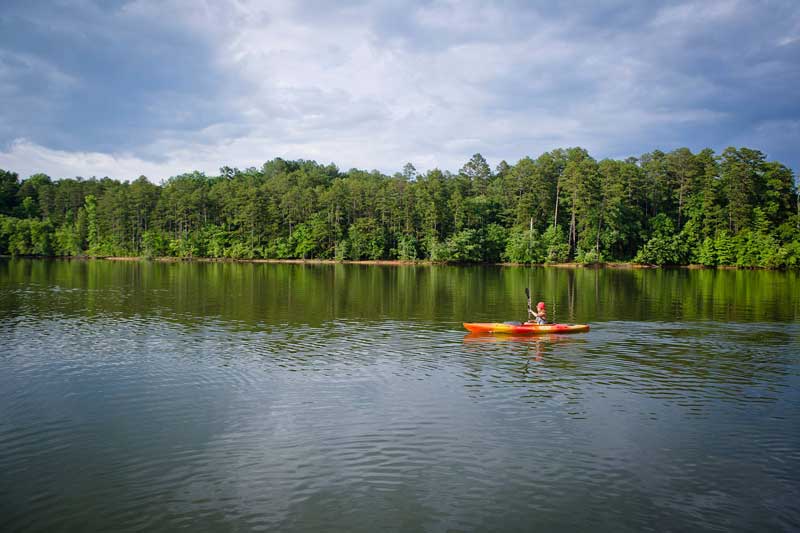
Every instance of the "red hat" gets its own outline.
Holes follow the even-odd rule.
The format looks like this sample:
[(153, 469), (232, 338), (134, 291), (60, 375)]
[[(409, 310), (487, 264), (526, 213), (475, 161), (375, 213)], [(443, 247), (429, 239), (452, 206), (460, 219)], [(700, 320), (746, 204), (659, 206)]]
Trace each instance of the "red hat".
[(538, 302), (537, 307), (537, 308), (542, 309), (546, 308), (545, 307), (545, 303), (543, 302)]

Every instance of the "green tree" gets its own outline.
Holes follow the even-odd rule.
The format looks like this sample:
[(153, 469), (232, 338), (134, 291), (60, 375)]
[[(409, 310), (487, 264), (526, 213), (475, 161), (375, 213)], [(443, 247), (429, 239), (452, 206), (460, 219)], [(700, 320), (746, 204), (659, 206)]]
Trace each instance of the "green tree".
[(478, 231), (473, 229), (465, 229), (452, 235), (447, 239), (446, 246), (446, 256), (444, 260), (452, 262), (476, 262), (481, 261), (482, 257), (481, 250), (481, 245)]
[(172, 177), (159, 186), (141, 176), (130, 183), (95, 177), (53, 180), (42, 173), (21, 181), (15, 173), (0, 170), (0, 252), (17, 254), (172, 255), (183, 257), (417, 259), (466, 262), (506, 260), (524, 262), (631, 260), (668, 264), (692, 262), (709, 265), (800, 266), (800, 201), (793, 171), (776, 161), (767, 161), (761, 152), (747, 148), (729, 148), (718, 157), (709, 148), (694, 154), (684, 147), (665, 154), (656, 150), (637, 159), (595, 161), (584, 148), (555, 149), (536, 158), (524, 157), (513, 165), (501, 161), (494, 175), (482, 155), (476, 154), (455, 174), (435, 169), (420, 174), (409, 163), (392, 176), (356, 169), (341, 172), (337, 167), (306, 160), (274, 159), (257, 168), (222, 167), (217, 177), (194, 172)]
[(759, 197), (759, 192), (763, 190), (764, 165), (765, 161), (764, 155), (759, 151), (746, 148), (737, 149), (729, 146), (722, 152), (720, 165), (723, 188), (727, 196), (728, 230), (734, 234), (749, 226), (753, 219), (753, 209), (757, 204)]
[(88, 195), (85, 199), (85, 209), (87, 224), (87, 237), (88, 251), (91, 253), (96, 253), (100, 244), (100, 237), (98, 229), (97, 214), (97, 202), (94, 195)]
[(489, 181), (492, 176), (491, 169), (485, 159), (480, 153), (476, 153), (471, 158), (460, 170), (459, 174), (465, 177), (469, 184), (470, 190), (473, 195), (478, 195), (485, 194)]
[(17, 196), (19, 189), (19, 179), (18, 174), (0, 169), (0, 215), (11, 215), (16, 211), (17, 201)]
[(543, 239), (535, 228), (517, 226), (511, 229), (508, 236), (503, 256), (504, 260), (515, 263), (544, 263), (547, 257), (547, 250)]
[(354, 260), (368, 259), (375, 260), (384, 258), (385, 249), (385, 240), (383, 232), (375, 220), (367, 218), (360, 218), (351, 225), (348, 233), (349, 253), (349, 257)]
[(681, 245), (680, 239), (675, 234), (674, 222), (665, 213), (661, 213), (652, 219), (651, 224), (653, 231), (652, 236), (638, 252), (633, 261), (637, 263), (642, 263), (660, 265), (672, 265), (683, 264), (686, 251)]
[(546, 251), (546, 262), (551, 263), (560, 263), (568, 260), (570, 251), (570, 247), (568, 242), (559, 226), (550, 225), (543, 235), (543, 241)]

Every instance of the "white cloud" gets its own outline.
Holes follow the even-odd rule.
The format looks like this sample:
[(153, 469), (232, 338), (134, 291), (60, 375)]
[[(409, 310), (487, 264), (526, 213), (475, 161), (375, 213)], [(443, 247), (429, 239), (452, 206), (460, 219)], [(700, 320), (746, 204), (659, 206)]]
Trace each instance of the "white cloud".
[[(729, 135), (717, 126), (736, 117), (732, 111), (708, 105), (725, 88), (704, 69), (690, 65), (693, 43), (709, 29), (721, 30), (748, 23), (748, 6), (735, 1), (680, 3), (644, 15), (639, 25), (612, 27), (606, 22), (543, 11), (517, 11), (483, 3), (439, 2), (405, 6), (402, 13), (379, 3), (309, 6), (294, 2), (252, 2), (245, 0), (210, 2), (136, 0), (103, 17), (102, 35), (113, 35), (118, 26), (129, 37), (133, 28), (157, 28), (156, 34), (187, 36), (211, 50), (206, 71), (191, 74), (220, 80), (213, 94), (158, 93), (170, 98), (150, 98), (142, 113), (160, 125), (151, 137), (121, 152), (54, 151), (35, 139), (14, 141), (0, 155), (0, 166), (24, 172), (42, 170), (55, 176), (104, 175), (127, 179), (143, 174), (155, 179), (194, 169), (214, 173), (221, 166), (256, 166), (274, 157), (315, 159), (348, 167), (375, 168), (392, 173), (409, 160), (421, 171), (435, 166), (455, 171), (475, 152), (481, 151), (494, 165), (501, 158), (513, 161), (557, 147), (583, 145), (598, 157), (655, 148), (686, 136), (686, 145), (701, 135)], [(191, 120), (211, 107), (225, 111), (188, 129)], [(781, 64), (768, 64), (770, 78), (782, 79)], [(733, 43), (730, 50), (715, 52), (728, 57), (738, 51), (740, 43)], [(714, 50), (704, 49), (705, 58), (713, 57)], [(724, 142), (709, 138), (705, 144)]]
[[(280, 145), (280, 136), (286, 136), (306, 158), (321, 153), (345, 166), (375, 167), (391, 172), (410, 159), (421, 168), (427, 165), (456, 169), (474, 152), (491, 150), (530, 136), (530, 130), (550, 131), (553, 141), (564, 139), (564, 131), (576, 125), (577, 119), (539, 110), (527, 116), (488, 112), (486, 108), (504, 97), (493, 92), (492, 83), (515, 74), (513, 69), (526, 64), (546, 66), (572, 55), (563, 43), (552, 44), (547, 28), (540, 28), (533, 37), (505, 44), (469, 40), (434, 49), (418, 48), (380, 40), (368, 24), (360, 22), (371, 18), (369, 12), (350, 19), (332, 15), (330, 29), (317, 19), (311, 27), (305, 19), (266, 17), (255, 10), (243, 19), (258, 21), (238, 28), (234, 37), (221, 47), (219, 62), (254, 89), (239, 96), (241, 116), (255, 117), (249, 136), (267, 138), (276, 137), (268, 146)], [(483, 34), (500, 36), (507, 18), (484, 10), (460, 14), (460, 30), (481, 26)], [(445, 11), (422, 8), (416, 17), (429, 26), (450, 21), (454, 6), (447, 6)], [(498, 153), (488, 154), (497, 158), (524, 155)]]
[(190, 170), (190, 167), (182, 167), (174, 161), (158, 164), (146, 161), (129, 154), (114, 155), (95, 152), (72, 152), (49, 149), (24, 139), (17, 139), (11, 143), (6, 150), (0, 151), (0, 168), (14, 170), (24, 179), (35, 173), (45, 173), (54, 178), (87, 177), (113, 177), (119, 179), (134, 179), (140, 175), (145, 175), (156, 181), (160, 178)]

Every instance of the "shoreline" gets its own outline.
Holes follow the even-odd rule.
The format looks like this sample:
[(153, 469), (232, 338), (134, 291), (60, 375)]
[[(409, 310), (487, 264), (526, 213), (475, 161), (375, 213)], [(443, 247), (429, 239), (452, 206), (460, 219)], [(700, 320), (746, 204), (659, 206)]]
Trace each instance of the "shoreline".
[(515, 267), (532, 266), (540, 267), (571, 268), (575, 269), (582, 268), (646, 269), (651, 268), (662, 268), (656, 265), (649, 265), (629, 263), (596, 263), (586, 264), (573, 262), (559, 263), (537, 263), (533, 264), (504, 262), (492, 263), (451, 263), (426, 260), (345, 260), (323, 259), (243, 259), (194, 257), (196, 258), (164, 257), (147, 258), (131, 256), (109, 256), (107, 257), (84, 257), (88, 259), (96, 259), (121, 262), (130, 261), (181, 262), (208, 262), (241, 263), (288, 264), (311, 264), (329, 265), (344, 264), (386, 266), (489, 266)]
[[(384, 266), (488, 266), (511, 267), (544, 267), (564, 269), (611, 269), (628, 270), (651, 269), (722, 270), (793, 270), (791, 269), (773, 269), (762, 267), (741, 267), (728, 265), (706, 266), (697, 264), (681, 265), (663, 265), (641, 264), (626, 262), (578, 263), (574, 262), (556, 263), (537, 263), (533, 264), (504, 262), (492, 263), (450, 263), (425, 260), (345, 260), (323, 259), (248, 259), (189, 257), (185, 258), (166, 256), (149, 258), (134, 256), (18, 256), (33, 259), (94, 260), (121, 262), (197, 263), (244, 263), (267, 264), (333, 265), (342, 264)], [(14, 257), (9, 255), (0, 255), (3, 259)]]

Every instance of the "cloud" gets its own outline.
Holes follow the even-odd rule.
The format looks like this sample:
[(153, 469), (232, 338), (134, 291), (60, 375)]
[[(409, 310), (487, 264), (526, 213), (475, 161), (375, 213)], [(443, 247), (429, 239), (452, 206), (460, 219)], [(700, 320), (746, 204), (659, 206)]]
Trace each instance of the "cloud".
[(13, 170), (25, 178), (33, 174), (41, 172), (57, 178), (76, 177), (115, 177), (119, 179), (134, 179), (141, 175), (157, 177), (168, 177), (191, 169), (172, 162), (158, 163), (149, 162), (129, 154), (121, 155), (112, 155), (104, 153), (55, 150), (41, 146), (25, 139), (17, 139), (10, 144), (6, 150), (0, 152), (0, 168)]
[[(679, 147), (720, 149), (732, 143), (752, 145), (798, 168), (797, 136), (781, 140), (774, 125), (800, 121), (800, 105), (794, 93), (800, 79), (800, 8), (788, 0), (766, 7), (735, 1), (655, 3), (642, 7), (610, 0), (579, 8), (532, 3), (426, 2), (397, 5), (380, 2), (252, 2), (245, 0), (201, 2), (139, 0), (114, 4), (85, 1), (67, 10), (13, 4), (0, 19), (0, 47), (0, 90), (14, 94), (14, 111), (0, 110), (0, 140), (9, 147), (0, 154), (0, 163), (30, 170), (35, 162), (51, 165), (54, 176), (98, 174), (163, 177), (192, 168), (214, 173), (220, 165), (247, 167), (275, 157), (317, 159), (324, 163), (394, 172), (409, 160), (422, 170), (436, 166), (455, 171), (477, 151), (493, 162), (515, 160), (554, 148), (581, 145), (600, 157)], [(30, 68), (63, 89), (37, 92), (34, 81), (2, 65), (9, 55), (30, 58)], [(49, 112), (30, 121), (39, 105)]]
[(62, 70), (56, 65), (33, 54), (0, 49), (0, 100), (4, 103), (0, 112), (0, 139), (11, 137), (17, 133), (21, 124), (36, 125), (46, 128), (49, 124), (47, 117), (56, 112), (58, 108), (67, 104), (66, 100), (69, 93), (80, 86), (80, 81)]

